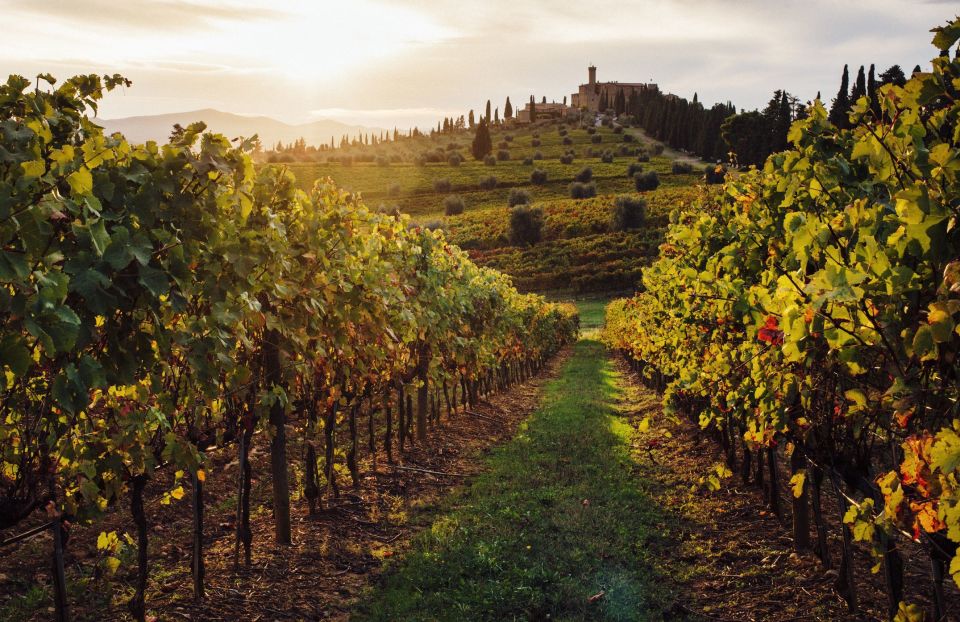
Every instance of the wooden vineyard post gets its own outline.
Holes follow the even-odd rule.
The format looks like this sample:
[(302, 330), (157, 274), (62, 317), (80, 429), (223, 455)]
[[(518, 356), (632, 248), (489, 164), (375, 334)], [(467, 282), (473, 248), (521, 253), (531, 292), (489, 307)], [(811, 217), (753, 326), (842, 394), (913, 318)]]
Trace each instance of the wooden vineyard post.
[(831, 477), (838, 501), (842, 535), (842, 556), (836, 586), (838, 592), (843, 596), (847, 603), (849, 613), (855, 614), (858, 609), (852, 553), (852, 536), (850, 527), (843, 520), (849, 506), (846, 498), (840, 489), (840, 485), (836, 480), (837, 476), (834, 472)]
[(203, 556), (204, 521), (203, 516), (204, 509), (203, 482), (195, 471), (192, 476), (193, 493), (192, 497), (194, 513), (194, 532), (191, 567), (193, 576), (194, 592), (194, 598), (199, 601), (204, 598), (204, 582), (205, 572)]
[(782, 512), (779, 487), (778, 466), (776, 447), (772, 445), (767, 448), (767, 460), (769, 473), (768, 492), (768, 501), (772, 511), (778, 518), (782, 519)]
[(416, 433), (418, 441), (425, 442), (427, 437), (427, 423), (429, 404), (429, 379), (428, 375), (430, 360), (430, 355), (429, 348), (425, 346), (420, 347), (418, 361), (418, 375), (420, 382), (418, 389), (417, 397)]
[(383, 396), (383, 407), (385, 415), (385, 426), (384, 447), (388, 463), (393, 464), (394, 460), (392, 446), (392, 432), (393, 422), (392, 411), (390, 401), (390, 390), (389, 386), (385, 386)]
[(131, 514), (136, 526), (137, 536), (137, 575), (134, 594), (130, 601), (129, 605), (131, 616), (139, 622), (145, 622), (145, 594), (148, 577), (148, 539), (147, 520), (144, 508), (144, 492), (147, 481), (147, 475), (142, 474), (132, 477), (131, 506)]
[(896, 547), (894, 539), (882, 532), (879, 536), (881, 549), (883, 553), (883, 567), (888, 599), (888, 616), (892, 619), (896, 616), (900, 603), (903, 599), (904, 586), (903, 567), (903, 561)]
[(66, 587), (64, 556), (64, 530), (62, 517), (58, 515), (52, 524), (53, 542), (53, 555), (52, 560), (55, 613), (55, 621), (60, 622), (69, 622), (69, 610)]
[(924, 533), (923, 537), (930, 560), (934, 614), (933, 621), (945, 620), (949, 612), (945, 599), (943, 582), (947, 576), (948, 565), (957, 552), (957, 545), (951, 541), (944, 535), (940, 533)]
[[(273, 495), (273, 506), (276, 544), (291, 545), (290, 499), (289, 476), (287, 466), (286, 417), (285, 406), (276, 398), (270, 408), (269, 423), (273, 429), (272, 433), (270, 458)], [(263, 354), (266, 386), (270, 388), (279, 387), (282, 383), (282, 374), (279, 347), (281, 336), (278, 330), (267, 330), (263, 340)]]
[[(793, 525), (793, 534), (795, 549), (800, 552), (810, 549), (810, 532), (808, 494), (809, 487), (805, 476), (799, 497), (791, 489)], [(795, 475), (803, 469), (806, 461), (800, 446), (796, 444), (790, 458), (791, 474)]]
[(810, 483), (812, 491), (811, 498), (811, 503), (813, 511), (813, 515), (817, 530), (817, 542), (816, 551), (824, 568), (828, 570), (832, 568), (832, 563), (827, 540), (827, 528), (823, 516), (821, 504), (822, 494), (823, 470), (818, 466), (810, 464)]
[(406, 434), (405, 413), (405, 394), (402, 383), (398, 383), (397, 390), (398, 431), (398, 436), (399, 448), (402, 453), (405, 449)]
[(249, 447), (252, 436), (252, 428), (247, 417), (243, 417), (243, 425), (238, 444), (238, 484), (235, 549), (234, 554), (234, 568), (239, 570), (239, 557), (241, 545), (244, 552), (244, 566), (249, 567), (251, 563), (251, 556), (252, 532), (250, 528), (250, 499), (252, 483), (252, 469), (249, 462)]

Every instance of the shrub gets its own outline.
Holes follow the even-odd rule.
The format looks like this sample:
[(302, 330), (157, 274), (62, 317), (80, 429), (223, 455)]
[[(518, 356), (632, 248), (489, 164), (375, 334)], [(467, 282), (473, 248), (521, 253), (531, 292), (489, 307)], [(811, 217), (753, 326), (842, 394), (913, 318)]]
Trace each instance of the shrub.
[(377, 156), (376, 159), (376, 164), (381, 167), (385, 167), (389, 166), (390, 163), (388, 159), (384, 156)]
[(426, 230), (436, 231), (438, 230), (445, 231), (446, 229), (445, 225), (440, 221), (431, 221), (425, 225)]
[(592, 169), (589, 167), (585, 167), (580, 170), (574, 178), (576, 182), (586, 183), (592, 181)]
[(529, 204), (531, 199), (530, 194), (524, 190), (515, 188), (510, 191), (508, 198), (508, 206), (512, 208), (517, 205), (524, 204)]
[(444, 210), (446, 215), (450, 216), (464, 213), (463, 212), (465, 207), (463, 199), (458, 195), (449, 195), (444, 200)]
[(590, 135), (594, 135), (596, 132), (596, 128), (592, 126), (586, 128), (586, 132)]
[(532, 157), (526, 157), (523, 161), (523, 165), (529, 166), (533, 165), (534, 161)]
[(584, 199), (596, 196), (596, 186), (594, 182), (584, 183), (578, 181), (569, 185), (569, 192), (572, 199)]
[(603, 163), (612, 163), (614, 159), (614, 155), (612, 151), (607, 150), (601, 154), (600, 158)]
[(620, 145), (618, 149), (617, 150), (617, 155), (622, 156), (628, 156), (630, 153), (630, 149), (625, 145)]
[(506, 161), (510, 160), (510, 152), (504, 149), (502, 149), (497, 152), (497, 159), (501, 161)]
[(537, 147), (541, 146), (541, 141), (538, 139), (533, 139), (531, 142), (531, 146), (533, 147)]
[(539, 185), (546, 183), (548, 176), (546, 171), (541, 169), (534, 169), (531, 174), (531, 183)]
[(663, 154), (666, 146), (661, 143), (654, 143), (651, 148), (654, 154), (658, 156)]
[(613, 128), (613, 133), (616, 134), (623, 134), (624, 131), (622, 126), (619, 125)]
[(484, 164), (487, 166), (495, 166), (497, 162), (497, 160), (495, 156), (491, 154), (487, 154), (484, 158)]
[(389, 187), (388, 192), (388, 196), (393, 197), (399, 197), (401, 193), (401, 187), (398, 183), (394, 183)]
[(510, 243), (521, 246), (527, 246), (534, 245), (542, 239), (543, 219), (542, 209), (538, 207), (532, 207), (526, 204), (519, 204), (511, 208), (510, 215)]
[(542, 160), (544, 157), (542, 153), (543, 152), (538, 151), (534, 153), (533, 158), (535, 160)]
[(688, 162), (674, 161), (671, 169), (673, 174), (688, 174), (692, 173), (693, 169), (692, 164)]
[(630, 143), (634, 142), (636, 139), (635, 135), (624, 133), (622, 137), (622, 142), (626, 143)]
[(602, 141), (602, 136), (598, 134), (594, 134), (591, 138), (591, 143), (596, 144), (600, 144)]
[(616, 197), (612, 210), (611, 227), (613, 231), (624, 231), (641, 227), (645, 223), (647, 205), (644, 199), (623, 195)]
[(481, 178), (478, 183), (479, 188), (483, 190), (491, 190), (497, 187), (498, 181), (495, 176), (487, 176)]
[(574, 160), (574, 156), (571, 154), (563, 154), (559, 159), (559, 161), (563, 164), (572, 164)]
[(456, 167), (460, 166), (462, 159), (460, 155), (456, 153), (449, 155), (448, 162), (450, 166)]
[(445, 147), (447, 151), (454, 151), (459, 149), (460, 147), (459, 143), (455, 142), (450, 142)]
[(451, 190), (452, 186), (451, 182), (445, 178), (434, 180), (433, 186), (435, 192), (448, 192)]
[(650, 160), (650, 156), (647, 152), (643, 151), (637, 154), (637, 161), (642, 163), (649, 162)]
[(567, 136), (565, 136), (562, 141), (563, 145), (572, 145), (573, 141), (571, 137)]
[(568, 134), (568, 130), (564, 128), (560, 128), (562, 129), (559, 129), (559, 136), (564, 137), (566, 137)]
[(536, 139), (540, 138), (540, 133), (538, 132), (533, 132), (532, 135), (533, 138)]
[(655, 171), (639, 172), (634, 176), (635, 188), (639, 192), (654, 190), (659, 186), (659, 179), (658, 175)]
[(726, 168), (721, 164), (719, 163), (715, 165), (707, 165), (704, 169), (704, 177), (707, 184), (721, 184), (725, 182)]
[(511, 135), (506, 135), (505, 134), (504, 139), (506, 142), (512, 142), (514, 139), (515, 138)]
[(635, 178), (636, 174), (642, 172), (643, 168), (642, 164), (638, 163), (631, 163), (628, 167), (627, 173), (627, 177), (631, 178)]

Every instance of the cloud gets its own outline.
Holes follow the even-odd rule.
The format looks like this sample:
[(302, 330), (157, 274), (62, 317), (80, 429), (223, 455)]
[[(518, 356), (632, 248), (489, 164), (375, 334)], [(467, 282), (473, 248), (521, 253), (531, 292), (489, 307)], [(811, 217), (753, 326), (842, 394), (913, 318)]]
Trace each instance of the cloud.
[(77, 26), (90, 25), (151, 30), (163, 29), (171, 32), (202, 29), (218, 21), (240, 21), (270, 19), (281, 19), (285, 14), (274, 9), (245, 4), (216, 4), (196, 2), (187, 0), (138, 0), (134, 1), (96, 0), (6, 0), (5, 4), (8, 10), (19, 13), (23, 19), (38, 18), (68, 22)]
[(483, 3), (446, 0), (291, 0), (160, 0), (122, 3), (109, 0), (0, 0), (5, 19), (15, 25), (0, 44), (0, 72), (37, 73), (122, 72), (134, 81), (134, 88), (108, 98), (100, 110), (112, 117), (205, 107), (270, 115), (294, 123), (320, 118), (429, 126), (439, 118), (481, 109), (488, 97), (496, 107), (509, 95), (515, 106), (533, 94), (557, 100), (573, 92), (586, 79), (586, 65), (596, 63), (600, 80), (655, 81), (665, 90), (690, 98), (696, 91), (704, 104), (730, 100), (742, 108), (762, 107), (774, 89), (783, 88), (805, 100), (820, 92), (828, 99), (836, 91), (842, 66), (876, 63), (878, 72), (897, 62), (906, 68), (933, 58), (929, 29), (954, 16), (953, 3), (930, 0), (579, 0), (487, 0)]

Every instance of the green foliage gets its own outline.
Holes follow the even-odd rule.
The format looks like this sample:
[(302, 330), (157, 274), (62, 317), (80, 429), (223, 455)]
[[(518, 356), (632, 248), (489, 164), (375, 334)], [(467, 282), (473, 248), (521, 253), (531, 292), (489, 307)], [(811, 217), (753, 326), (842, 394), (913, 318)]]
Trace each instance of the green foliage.
[(638, 192), (642, 192), (654, 190), (658, 188), (660, 184), (659, 176), (656, 171), (647, 171), (643, 172), (639, 172), (634, 175), (634, 180), (635, 188)]
[(516, 189), (511, 189), (508, 199), (508, 206), (512, 208), (517, 205), (524, 204), (529, 204), (531, 200), (530, 194), (526, 190)]
[[(260, 428), (273, 431), (298, 404), (319, 403), (324, 410), (352, 405), (365, 394), (379, 394), (420, 369), (422, 352), (431, 353), (424, 370), (430, 382), (477, 377), (505, 363), (539, 360), (573, 338), (577, 323), (567, 307), (516, 292), (506, 276), (475, 264), (440, 231), (411, 225), (408, 218), (368, 209), (358, 195), (342, 191), (327, 177), (305, 192), (286, 168), (252, 165), (253, 139), (233, 144), (198, 123), (178, 131), (171, 145), (131, 145), (118, 135), (106, 136), (87, 116), (107, 90), (127, 82), (118, 77), (78, 76), (47, 92), (14, 75), (0, 87), (0, 239), (0, 530), (16, 524), (47, 502), (47, 490), (57, 492), (49, 511), (68, 515), (72, 523), (93, 520), (161, 465), (202, 478), (205, 451)], [(313, 442), (320, 430), (298, 419), (304, 438)], [(184, 488), (177, 483), (160, 502), (182, 498)]]
[(446, 215), (449, 216), (460, 214), (464, 212), (464, 200), (458, 195), (449, 195), (444, 201), (444, 210)]
[(645, 224), (647, 204), (643, 199), (626, 195), (622, 195), (617, 197), (614, 203), (611, 216), (611, 229), (617, 231), (624, 231), (639, 228)]
[(520, 203), (510, 208), (510, 240), (512, 244), (520, 246), (532, 246), (541, 240), (543, 225), (543, 213), (541, 208), (531, 206), (525, 203)]
[[(960, 210), (960, 104), (953, 93), (960, 76), (960, 59), (943, 54), (932, 61), (932, 71), (917, 73), (901, 86), (891, 83), (878, 87), (878, 103), (864, 97), (854, 104), (842, 127), (836, 127), (819, 101), (790, 130), (791, 149), (768, 157), (761, 169), (738, 175), (675, 215), (657, 262), (643, 272), (643, 293), (608, 306), (606, 342), (668, 378), (666, 400), (669, 407), (698, 414), (702, 426), (720, 430), (730, 425), (751, 449), (792, 443), (819, 464), (828, 464), (854, 478), (875, 479), (882, 494), (851, 508), (846, 517), (856, 537), (877, 543), (879, 534), (936, 532), (960, 543), (960, 419), (956, 361), (960, 352)], [(960, 35), (960, 20), (935, 31), (938, 49), (954, 48)], [(960, 562), (955, 558), (950, 570), (960, 582)], [(903, 456), (900, 465), (890, 465), (889, 456)]]
[(596, 184), (592, 182), (584, 183), (577, 181), (568, 186), (571, 198), (576, 199), (587, 199), (596, 196)]

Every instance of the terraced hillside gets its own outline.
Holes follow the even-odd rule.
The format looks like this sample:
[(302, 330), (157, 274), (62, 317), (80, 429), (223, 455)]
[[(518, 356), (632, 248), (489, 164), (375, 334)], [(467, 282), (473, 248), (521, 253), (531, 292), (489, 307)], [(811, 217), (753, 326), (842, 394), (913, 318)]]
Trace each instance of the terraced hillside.
[[(484, 160), (475, 160), (470, 153), (472, 130), (403, 139), (396, 142), (331, 151), (324, 162), (296, 162), (287, 164), (305, 189), (327, 176), (343, 187), (362, 194), (369, 205), (409, 213), (417, 223), (444, 228), (455, 243), (469, 251), (473, 260), (511, 274), (520, 290), (570, 294), (632, 290), (641, 269), (655, 255), (671, 211), (691, 201), (702, 178), (702, 169), (675, 170), (676, 159), (664, 155), (663, 147), (643, 136), (638, 130), (610, 125), (584, 127), (552, 122), (525, 127), (495, 128), (490, 132), (494, 151)], [(511, 243), (509, 232), (510, 202), (525, 202), (543, 212), (542, 240), (528, 247)], [(613, 225), (612, 213), (617, 197), (642, 198), (647, 203), (645, 223), (637, 228), (619, 230)], [(656, 171), (660, 187), (640, 193), (636, 191), (635, 173)], [(571, 199), (572, 185), (580, 179), (589, 198)], [(446, 215), (444, 203), (450, 200), (458, 211), (462, 205), (463, 213)]]

